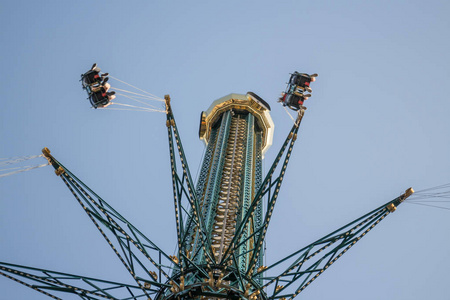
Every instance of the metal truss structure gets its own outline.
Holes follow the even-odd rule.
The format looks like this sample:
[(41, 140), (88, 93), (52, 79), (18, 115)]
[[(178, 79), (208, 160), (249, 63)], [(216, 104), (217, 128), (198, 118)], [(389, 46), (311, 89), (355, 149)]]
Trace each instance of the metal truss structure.
[(207, 146), (197, 185), (194, 185), (170, 103), (170, 97), (166, 96), (166, 118), (172, 175), (174, 205), (177, 233), (177, 255), (173, 256), (167, 254), (71, 172), (53, 156), (46, 147), (42, 152), (74, 197), (89, 217), (133, 279), (136, 284), (128, 284), (0, 262), (0, 274), (55, 299), (59, 299), (65, 293), (78, 295), (82, 299), (244, 299), (248, 300), (267, 299), (293, 299), (298, 295), (409, 196), (414, 192), (411, 188), (401, 195), (331, 233), (268, 266), (263, 265), (264, 250), (263, 245), (302, 119), (305, 113), (304, 109), (299, 110), (297, 118), (266, 175), (262, 177), (262, 157), (270, 142), (270, 125), (267, 121), (269, 108), (262, 99), (250, 92), (246, 95), (231, 95), (214, 104), (208, 112), (203, 112), (200, 127), (200, 137), (205, 140)]

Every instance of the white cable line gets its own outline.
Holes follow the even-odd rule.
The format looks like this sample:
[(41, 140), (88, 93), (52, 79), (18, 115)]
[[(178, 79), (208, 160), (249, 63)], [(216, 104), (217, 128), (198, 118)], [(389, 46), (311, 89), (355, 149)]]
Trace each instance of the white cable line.
[(15, 171), (3, 174), (0, 174), (0, 177), (4, 177), (15, 174), (22, 172), (28, 171), (34, 169), (47, 166), (48, 165), (50, 164), (48, 163), (44, 164), (43, 164), (35, 166), (30, 167), (26, 169)]
[(409, 200), (409, 202), (419, 203), (419, 202), (423, 203), (421, 202), (431, 203), (429, 202), (434, 203), (450, 203), (450, 200), (434, 200), (422, 199), (424, 200), (420, 199), (412, 199), (414, 200)]
[(119, 110), (126, 111), (124, 110), (132, 111), (136, 111), (153, 112), (161, 112), (165, 113), (165, 111), (151, 110), (153, 109), (144, 108), (136, 106), (126, 105), (119, 103), (114, 103), (116, 102), (112, 103), (115, 105), (119, 105), (123, 106), (132, 107), (131, 109), (125, 108), (115, 108), (108, 106), (109, 107), (104, 107), (100, 108), (99, 106), (99, 109), (106, 109), (115, 110)]
[(98, 108), (101, 109), (112, 110), (127, 111), (132, 111), (147, 112), (152, 112), (152, 111), (140, 109), (129, 109), (115, 108), (108, 107), (104, 108)]
[(146, 98), (148, 100), (152, 100), (162, 102), (164, 102), (164, 100), (162, 100), (159, 98), (153, 98), (149, 96), (144, 95), (137, 93), (126, 90), (111, 86), (110, 89), (112, 89), (128, 93), (140, 96)]
[(147, 103), (134, 98), (131, 96), (130, 96), (123, 94), (119, 93), (116, 95), (120, 95), (130, 99), (136, 101), (140, 103), (148, 106), (152, 108), (153, 109), (158, 109), (158, 108), (152, 105)]
[(291, 115), (287, 109), (286, 106), (283, 106), (286, 112), (292, 120), (294, 123), (295, 125), (295, 120)]
[(132, 108), (136, 108), (149, 111), (158, 112), (165, 112), (165, 111), (152, 108), (141, 107), (127, 104), (120, 103), (114, 102), (115, 103), (111, 103), (113, 104), (121, 106), (131, 107)]
[(130, 86), (145, 93), (150, 95), (158, 99), (161, 99), (163, 102), (164, 100), (159, 97), (156, 96), (150, 93), (136, 87), (123, 81), (118, 79), (119, 78), (112, 77), (114, 76), (109, 75), (109, 77), (114, 79), (125, 84)]
[[(129, 95), (131, 97), (139, 99), (148, 100), (153, 100), (151, 101), (155, 100), (148, 97), (149, 96), (145, 96), (131, 95), (133, 96)], [(159, 100), (158, 102), (160, 102)]]
[(28, 168), (33, 166), (28, 165), (30, 166), (16, 167), (8, 168), (4, 169), (0, 169), (0, 172), (11, 170), (14, 170)]
[(450, 210), (450, 208), (438, 206), (426, 204), (413, 202), (404, 202), (406, 203), (418, 205), (427, 206), (437, 208), (448, 210)]
[(3, 165), (7, 165), (16, 163), (21, 162), (27, 160), (33, 159), (38, 157), (42, 157), (44, 155), (40, 154), (42, 155), (25, 156), (21, 157), (17, 157), (5, 158), (1, 160), (8, 160), (6, 161), (0, 162), (0, 166)]
[(427, 191), (440, 189), (448, 187), (450, 187), (450, 183), (446, 183), (448, 184), (444, 184), (442, 185), (429, 188), (417, 191), (414, 193), (421, 193)]

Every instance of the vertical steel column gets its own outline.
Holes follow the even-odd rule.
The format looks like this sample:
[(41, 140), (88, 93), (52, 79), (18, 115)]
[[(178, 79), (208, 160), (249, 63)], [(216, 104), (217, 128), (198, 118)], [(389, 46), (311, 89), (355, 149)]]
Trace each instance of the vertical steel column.
[[(254, 190), (254, 194), (260, 189), (262, 182), (262, 172), (263, 174), (262, 165), (262, 131), (255, 133), (256, 138), (255, 141), (255, 155), (254, 157), (255, 161)], [(257, 206), (255, 211), (254, 218), (254, 224), (255, 222), (254, 228), (261, 228), (263, 221), (263, 201), (260, 201)], [(265, 247), (261, 249), (258, 263), (257, 268), (263, 266), (264, 254)], [(262, 274), (259, 274), (255, 278), (261, 285), (263, 281), (261, 280)]]
[[(202, 209), (206, 232), (210, 237), (215, 215), (215, 211), (217, 203), (218, 196), (220, 189), (220, 183), (222, 176), (222, 172), (230, 126), (231, 122), (231, 111), (228, 111), (223, 114), (220, 126), (215, 145), (214, 152), (211, 162), (211, 166), (207, 182), (204, 198), (202, 202)], [(200, 244), (196, 243), (195, 248), (199, 253), (196, 260), (197, 263), (204, 263), (205, 256), (202, 249), (198, 249)], [(211, 241), (210, 238), (207, 242), (207, 249), (210, 249)]]
[[(196, 190), (196, 194), (198, 200), (199, 198), (200, 207), (203, 207), (205, 198), (204, 197), (208, 177), (211, 167), (211, 162), (216, 142), (217, 134), (219, 128), (213, 128), (211, 131), (210, 140), (207, 146), (204, 157), (199, 177), (197, 183)], [(197, 238), (197, 231), (195, 226), (193, 220), (190, 219), (186, 221), (188, 225), (186, 227), (188, 232), (185, 241), (185, 247), (189, 252), (190, 257), (193, 257), (195, 247), (194, 246), (195, 239)], [(191, 216), (193, 216), (191, 208)]]
[[(254, 189), (253, 185), (254, 175), (254, 136), (255, 138), (254, 129), (254, 117), (252, 114), (248, 114), (247, 117), (246, 139), (246, 145), (244, 155), (245, 159), (243, 181), (242, 179), (241, 188), (242, 194), (240, 207), (240, 211), (238, 223), (242, 223), (242, 219), (246, 214), (249, 208), (254, 195)], [(237, 252), (239, 269), (243, 272), (245, 271), (247, 265), (248, 257), (247, 251), (249, 247), (248, 242), (240, 247)], [(242, 237), (242, 239), (246, 239), (249, 233), (250, 226), (249, 225)]]

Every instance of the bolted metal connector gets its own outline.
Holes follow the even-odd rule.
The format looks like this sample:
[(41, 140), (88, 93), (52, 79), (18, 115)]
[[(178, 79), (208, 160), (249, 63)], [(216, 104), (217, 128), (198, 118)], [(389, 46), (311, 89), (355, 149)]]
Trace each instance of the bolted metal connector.
[(169, 254), (169, 258), (176, 264), (180, 263), (179, 262), (178, 258), (176, 256), (170, 255)]
[(62, 175), (64, 173), (64, 169), (60, 166), (59, 168), (55, 170), (55, 174), (58, 176)]
[(50, 165), (52, 164), (51, 156), (50, 153), (51, 153), (49, 149), (46, 147), (45, 146), (42, 150), (43, 156), (46, 158)]
[(395, 205), (393, 203), (389, 203), (386, 207), (391, 213), (395, 211), (397, 209)]
[(414, 191), (412, 187), (408, 188), (405, 192), (405, 193), (400, 196), (400, 203), (404, 201), (414, 193)]
[(415, 191), (414, 191), (412, 187), (410, 187), (410, 188), (406, 190), (404, 196), (405, 194), (405, 199), (412, 195)]
[(257, 273), (261, 272), (267, 269), (267, 266), (261, 266), (257, 269)]
[(157, 272), (151, 271), (149, 271), (149, 273), (154, 280), (157, 281), (158, 277), (156, 273)]

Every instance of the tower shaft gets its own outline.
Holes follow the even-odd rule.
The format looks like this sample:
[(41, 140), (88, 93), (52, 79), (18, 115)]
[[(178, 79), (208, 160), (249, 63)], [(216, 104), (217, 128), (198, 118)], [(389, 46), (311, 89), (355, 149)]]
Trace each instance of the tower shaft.
[[(203, 112), (200, 127), (200, 138), (204, 140), (207, 146), (196, 189), (196, 195), (201, 207), (201, 214), (208, 239), (205, 243), (201, 243), (197, 226), (189, 226), (185, 247), (197, 264), (212, 263), (221, 263), (239, 225), (246, 214), (255, 195), (262, 182), (262, 162), (263, 152), (270, 146), (273, 129), (273, 124), (268, 113), (268, 109), (262, 99), (254, 97), (252, 93), (245, 95), (232, 94), (214, 102), (207, 112)], [(238, 259), (234, 264), (243, 273), (247, 268), (250, 254), (247, 249), (253, 249), (253, 240), (246, 238), (253, 233), (253, 228), (262, 226), (262, 203), (260, 203), (245, 228), (241, 240), (247, 240), (234, 251), (234, 256)], [(207, 261), (208, 256), (204, 255), (204, 251), (211, 251), (214, 262)]]

